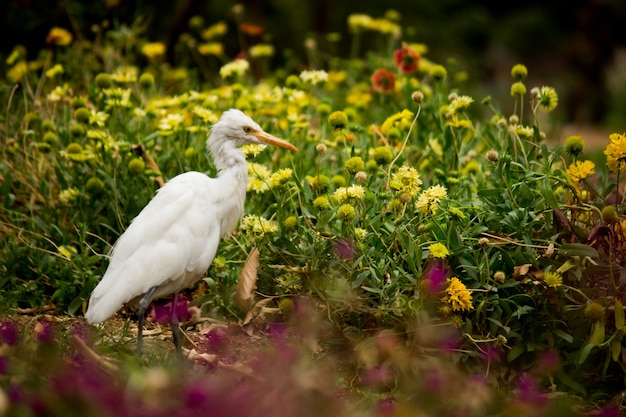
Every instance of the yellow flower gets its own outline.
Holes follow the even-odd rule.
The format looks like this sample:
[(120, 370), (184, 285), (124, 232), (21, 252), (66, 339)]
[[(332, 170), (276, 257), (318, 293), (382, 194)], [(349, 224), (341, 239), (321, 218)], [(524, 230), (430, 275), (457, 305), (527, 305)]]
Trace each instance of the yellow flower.
[(243, 218), (241, 222), (241, 229), (247, 234), (255, 237), (259, 237), (268, 234), (274, 233), (279, 231), (280, 227), (276, 221), (270, 220), (254, 215), (248, 215)]
[(166, 45), (161, 42), (146, 42), (141, 48), (141, 53), (146, 56), (149, 60), (153, 60), (156, 58), (164, 55), (166, 51)]
[(275, 55), (275, 49), (273, 45), (267, 44), (258, 44), (250, 47), (249, 52), (250, 56), (254, 58), (271, 57)]
[(221, 36), (227, 33), (228, 29), (226, 22), (220, 21), (202, 31), (201, 35), (204, 40), (208, 40), (216, 37)]
[(444, 244), (438, 242), (430, 245), (429, 246), (429, 250), (432, 255), (436, 258), (440, 258), (442, 259), (448, 256), (449, 252), (447, 248)]
[(592, 161), (587, 160), (583, 161), (577, 161), (570, 165), (566, 171), (569, 177), (573, 183), (578, 183), (586, 178), (590, 175), (595, 174), (595, 165)]
[(613, 172), (623, 171), (626, 166), (626, 136), (623, 134), (614, 133), (609, 136), (610, 143), (604, 151), (607, 159), (607, 164), (610, 171)]
[(57, 27), (53, 27), (50, 31), (46, 38), (46, 42), (50, 44), (60, 45), (61, 46), (65, 46), (69, 45), (72, 41), (73, 37), (71, 33), (65, 29)]
[(292, 177), (293, 171), (289, 168), (283, 168), (275, 172), (270, 176), (269, 181), (272, 187), (278, 187), (283, 185), (287, 183)]
[(360, 185), (354, 185), (347, 187), (338, 187), (331, 197), (338, 203), (342, 203), (348, 200), (355, 200), (359, 201), (363, 199), (365, 192), (364, 188)]
[(248, 61), (244, 59), (237, 59), (233, 61), (226, 64), (220, 68), (219, 73), (221, 78), (224, 79), (231, 77), (234, 75), (239, 76), (243, 76), (248, 70), (250, 66)]
[(400, 193), (406, 193), (411, 197), (415, 196), (419, 192), (422, 181), (416, 169), (405, 165), (402, 165), (392, 176), (390, 184), (391, 187)]
[(448, 282), (448, 286), (445, 291), (445, 295), (441, 299), (441, 301), (449, 305), (452, 311), (468, 311), (473, 309), (471, 292), (466, 287), (458, 278), (454, 277), (446, 280)]
[(554, 288), (558, 287), (563, 284), (562, 283), (562, 277), (560, 274), (553, 272), (546, 272), (544, 275), (543, 279), (546, 284), (547, 285)]
[(19, 61), (12, 67), (7, 71), (7, 77), (14, 82), (21, 80), (28, 72), (28, 64), (24, 61)]
[(46, 71), (45, 74), (47, 78), (53, 78), (57, 76), (55, 75), (62, 74), (64, 71), (63, 66), (60, 64), (56, 64)]
[(353, 218), (356, 214), (355, 209), (354, 207), (348, 204), (342, 204), (337, 210), (337, 216), (342, 219), (344, 220), (348, 220)]
[(421, 193), (415, 205), (416, 209), (423, 213), (427, 213), (429, 212), (433, 214), (436, 212), (439, 207), (440, 200), (447, 197), (447, 192), (446, 188), (440, 185), (436, 185), (430, 187), (426, 190)]
[(394, 126), (399, 129), (405, 129), (409, 127), (411, 123), (414, 113), (406, 109), (387, 118), (382, 124), (380, 129), (386, 137)]
[(558, 104), (558, 96), (554, 88), (546, 86), (542, 86), (539, 93), (538, 102), (539, 106), (546, 111), (550, 112), (556, 108)]
[(452, 100), (448, 107), (448, 111), (453, 114), (456, 114), (463, 111), (468, 109), (473, 102), (473, 98), (468, 96), (458, 96), (453, 100)]
[(313, 85), (324, 83), (328, 80), (328, 73), (323, 70), (305, 70), (300, 73), (299, 78), (304, 82)]
[(138, 68), (134, 66), (122, 66), (114, 70), (116, 71), (111, 74), (111, 78), (115, 81), (119, 83), (133, 83), (137, 81), (139, 72)]
[(224, 53), (224, 47), (222, 43), (216, 42), (209, 42), (205, 43), (199, 44), (197, 48), (199, 53), (202, 55), (207, 55), (222, 56)]

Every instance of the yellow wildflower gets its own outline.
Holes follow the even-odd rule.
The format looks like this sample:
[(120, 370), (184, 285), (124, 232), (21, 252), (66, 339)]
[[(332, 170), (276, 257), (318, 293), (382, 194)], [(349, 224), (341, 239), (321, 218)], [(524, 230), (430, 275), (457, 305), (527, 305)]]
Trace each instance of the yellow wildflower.
[(448, 111), (453, 114), (456, 114), (463, 111), (468, 109), (473, 102), (473, 98), (468, 96), (458, 96), (453, 100), (452, 100), (448, 107)]
[(411, 197), (415, 196), (419, 192), (422, 181), (416, 169), (403, 164), (392, 176), (390, 184), (391, 188), (392, 188), (400, 193), (406, 193)]
[(216, 37), (221, 36), (227, 33), (228, 29), (226, 22), (220, 21), (203, 30), (201, 34), (202, 38), (206, 40), (212, 39)]
[(436, 185), (430, 187), (426, 190), (421, 193), (415, 205), (416, 209), (423, 213), (427, 213), (429, 212), (433, 214), (436, 212), (439, 207), (440, 200), (447, 197), (447, 192), (446, 188), (440, 185)]
[(276, 221), (270, 220), (254, 215), (248, 215), (243, 218), (241, 222), (241, 228), (245, 233), (254, 237), (259, 237), (268, 234), (275, 233), (281, 229)]
[(58, 74), (62, 74), (64, 71), (63, 66), (60, 64), (56, 64), (53, 66), (45, 72), (46, 77), (49, 78), (55, 78)]
[(237, 59), (224, 65), (220, 68), (219, 73), (221, 78), (224, 79), (231, 77), (234, 75), (238, 76), (242, 76), (248, 71), (250, 66), (248, 61), (244, 59)]
[(328, 73), (323, 70), (305, 70), (300, 73), (299, 78), (304, 82), (313, 85), (324, 83), (328, 80)]
[(209, 42), (203, 43), (198, 45), (197, 49), (200, 54), (206, 56), (208, 55), (221, 56), (224, 54), (224, 47), (222, 43), (216, 42)]
[(555, 288), (561, 285), (563, 280), (561, 275), (555, 272), (546, 272), (543, 277), (544, 282), (549, 286)]
[(272, 187), (279, 187), (287, 183), (292, 177), (293, 171), (289, 168), (283, 168), (275, 172), (270, 176), (269, 181)]
[(146, 42), (141, 48), (141, 53), (145, 56), (150, 60), (153, 60), (159, 57), (164, 55), (166, 51), (166, 45), (161, 42)]
[(429, 250), (432, 255), (436, 258), (440, 258), (442, 259), (448, 256), (449, 252), (447, 248), (444, 244), (437, 242), (430, 245), (429, 246)]
[(445, 291), (445, 295), (441, 299), (441, 301), (449, 305), (452, 311), (468, 311), (473, 309), (471, 292), (466, 287), (458, 278), (454, 277), (446, 280), (448, 282), (448, 286)]
[(546, 86), (542, 86), (539, 93), (538, 100), (539, 107), (543, 109), (548, 112), (550, 112), (556, 108), (558, 104), (558, 96), (554, 88)]
[(595, 164), (589, 160), (583, 161), (577, 161), (570, 165), (567, 169), (567, 174), (572, 182), (576, 184), (585, 179), (590, 175), (595, 174)]
[(623, 134), (614, 133), (609, 136), (610, 142), (606, 149), (604, 150), (607, 160), (607, 164), (610, 171), (616, 173), (619, 171), (623, 171), (626, 166), (626, 136)]
[(257, 44), (249, 48), (249, 52), (250, 56), (254, 58), (271, 57), (275, 55), (275, 49), (273, 45), (267, 44)]
[(362, 200), (365, 194), (364, 188), (360, 185), (354, 185), (347, 187), (338, 187), (331, 197), (337, 202), (342, 203), (348, 200)]

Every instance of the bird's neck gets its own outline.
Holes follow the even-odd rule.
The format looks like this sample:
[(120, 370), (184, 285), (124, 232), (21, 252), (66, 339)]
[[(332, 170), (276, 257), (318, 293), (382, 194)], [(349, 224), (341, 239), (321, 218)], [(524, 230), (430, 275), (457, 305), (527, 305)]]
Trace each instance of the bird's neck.
[(210, 147), (210, 151), (213, 157), (214, 164), (218, 171), (217, 175), (218, 177), (227, 176), (234, 176), (239, 181), (244, 181), (244, 184), (247, 183), (247, 166), (245, 158), (241, 150), (235, 146), (230, 142), (219, 142)]

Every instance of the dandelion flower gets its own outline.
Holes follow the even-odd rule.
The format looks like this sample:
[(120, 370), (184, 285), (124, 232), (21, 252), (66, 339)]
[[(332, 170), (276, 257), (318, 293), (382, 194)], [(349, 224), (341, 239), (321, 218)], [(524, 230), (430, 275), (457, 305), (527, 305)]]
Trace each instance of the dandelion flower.
[(589, 160), (583, 161), (576, 161), (567, 168), (566, 172), (572, 182), (576, 184), (585, 179), (589, 176), (595, 174), (595, 164)]
[(441, 299), (442, 303), (448, 304), (452, 311), (468, 311), (473, 309), (471, 292), (466, 287), (457, 277), (453, 277), (446, 280), (448, 284), (448, 286), (445, 291), (445, 295)]
[(449, 252), (447, 248), (444, 244), (438, 242), (430, 245), (429, 246), (429, 250), (432, 256), (436, 258), (438, 258), (443, 259), (449, 255)]
[(609, 136), (610, 142), (606, 149), (604, 151), (607, 160), (607, 164), (610, 171), (615, 173), (622, 171), (626, 168), (626, 136), (623, 134), (614, 133)]
[(559, 274), (555, 272), (546, 272), (544, 275), (543, 279), (546, 284), (547, 285), (551, 287), (556, 288), (562, 285), (562, 276)]
[(456, 114), (463, 111), (468, 109), (473, 102), (473, 98), (468, 96), (458, 96), (452, 100), (448, 107), (448, 112), (453, 113), (451, 114)]

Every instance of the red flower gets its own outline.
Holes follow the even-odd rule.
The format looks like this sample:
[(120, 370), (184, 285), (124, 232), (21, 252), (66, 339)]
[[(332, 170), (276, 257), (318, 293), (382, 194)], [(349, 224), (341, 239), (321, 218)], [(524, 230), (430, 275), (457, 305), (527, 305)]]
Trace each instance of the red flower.
[(379, 92), (386, 93), (393, 92), (395, 87), (395, 75), (391, 72), (384, 69), (377, 69), (373, 74), (371, 78), (374, 90)]
[(400, 72), (405, 73), (410, 73), (416, 71), (418, 67), (420, 56), (417, 52), (406, 44), (403, 44), (402, 47), (394, 52), (394, 61)]

